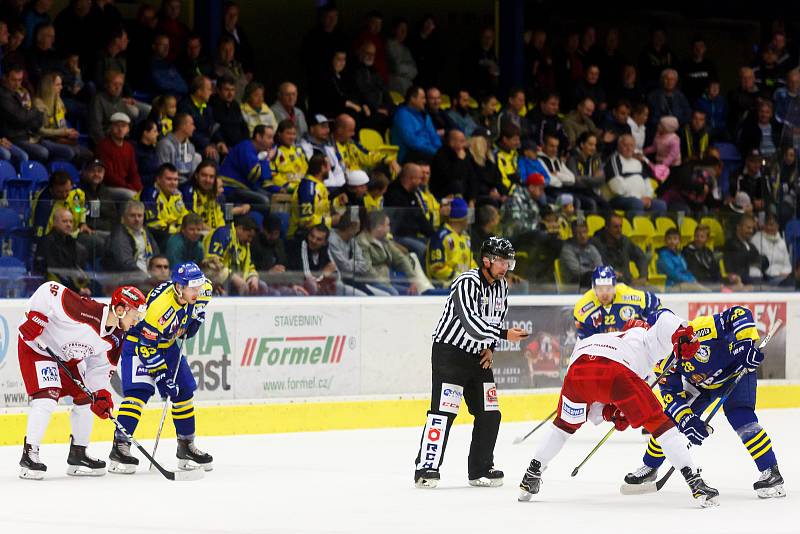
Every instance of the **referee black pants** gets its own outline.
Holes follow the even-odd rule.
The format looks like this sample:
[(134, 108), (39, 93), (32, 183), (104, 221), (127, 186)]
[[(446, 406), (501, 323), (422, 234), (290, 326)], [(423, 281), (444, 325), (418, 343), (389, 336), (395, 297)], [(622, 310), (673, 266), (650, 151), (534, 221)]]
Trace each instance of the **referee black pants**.
[(430, 409), (427, 413), (427, 421), (422, 435), (419, 452), (416, 459), (416, 470), (433, 469), (437, 471), (442, 463), (450, 429), (463, 399), (469, 411), (475, 418), (468, 460), (469, 479), (475, 479), (486, 474), (493, 465), (493, 454), (501, 418), (492, 368), (483, 369), (479, 362), (481, 356), (463, 351), (454, 346), (435, 342), (432, 348), (432, 392)]

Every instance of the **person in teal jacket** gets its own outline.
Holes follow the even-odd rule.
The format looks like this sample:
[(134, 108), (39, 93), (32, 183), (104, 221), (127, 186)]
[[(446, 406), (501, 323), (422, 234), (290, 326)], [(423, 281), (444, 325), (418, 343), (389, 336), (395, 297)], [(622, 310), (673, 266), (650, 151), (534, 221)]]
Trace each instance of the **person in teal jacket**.
[(429, 115), (424, 112), (426, 99), (424, 90), (418, 86), (412, 86), (406, 93), (406, 103), (396, 110), (391, 130), (391, 142), (399, 147), (398, 160), (402, 165), (409, 159), (432, 158), (442, 144), (441, 140), (438, 136)]
[(679, 249), (680, 241), (680, 232), (675, 228), (671, 228), (665, 232), (665, 246), (658, 250), (657, 268), (658, 272), (666, 275), (666, 287), (671, 290), (676, 291), (693, 291), (708, 292), (710, 290), (697, 282), (696, 277), (689, 270), (686, 261), (680, 253)]

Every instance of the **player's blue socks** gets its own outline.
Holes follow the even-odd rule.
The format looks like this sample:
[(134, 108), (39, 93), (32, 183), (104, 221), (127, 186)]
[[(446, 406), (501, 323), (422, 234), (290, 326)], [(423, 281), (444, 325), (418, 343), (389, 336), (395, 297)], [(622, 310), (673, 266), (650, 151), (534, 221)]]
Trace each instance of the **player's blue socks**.
[(195, 432), (195, 420), (193, 402), (193, 397), (186, 400), (175, 402), (172, 406), (172, 417), (176, 431), (177, 436), (193, 436)]
[(661, 447), (655, 439), (651, 436), (648, 443), (648, 446), (643, 458), (644, 465), (652, 468), (657, 469), (661, 466), (665, 459), (663, 451)]
[[(143, 408), (147, 401), (147, 397), (143, 399), (129, 394), (120, 404), (117, 414), (117, 418), (120, 423), (130, 435), (133, 435), (141, 417)], [(115, 438), (122, 441), (128, 441), (118, 430), (115, 433)]]
[(772, 443), (769, 436), (759, 423), (750, 423), (736, 430), (745, 447), (748, 451), (755, 463), (759, 471), (763, 471), (777, 464), (777, 460), (774, 452), (772, 448)]

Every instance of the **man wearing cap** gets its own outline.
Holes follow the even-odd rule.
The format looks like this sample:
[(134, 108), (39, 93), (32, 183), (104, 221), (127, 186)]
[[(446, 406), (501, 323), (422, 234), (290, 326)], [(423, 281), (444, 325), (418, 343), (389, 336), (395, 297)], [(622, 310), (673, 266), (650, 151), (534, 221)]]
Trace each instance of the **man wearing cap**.
[(89, 210), (87, 224), (93, 229), (95, 233), (108, 235), (112, 229), (114, 225), (118, 223), (118, 216), (119, 210), (116, 202), (118, 198), (113, 195), (105, 183), (105, 164), (99, 159), (94, 159), (87, 163), (81, 171), (80, 188), (84, 192), (87, 205)]
[(545, 177), (539, 173), (531, 173), (525, 181), (525, 187), (515, 187), (505, 206), (506, 230), (509, 236), (518, 237), (523, 234), (537, 231), (539, 220), (540, 208), (546, 204), (545, 190)]
[(347, 204), (349, 206), (364, 206), (364, 197), (367, 191), (367, 185), (369, 182), (369, 177), (366, 172), (359, 170), (353, 170), (346, 173), (346, 182), (345, 193), (348, 199)]
[(452, 202), (448, 221), (430, 238), (426, 252), (426, 270), (433, 283), (440, 287), (448, 287), (462, 272), (478, 267), (472, 255), (471, 242), (467, 231), (468, 221), (468, 206), (465, 200), (461, 198), (455, 198)]
[(251, 139), (243, 140), (232, 148), (219, 170), (219, 175), (225, 186), (226, 198), (234, 202), (250, 203), (253, 208), (258, 211), (267, 212), (269, 205), (269, 195), (266, 190), (272, 180), (272, 173), (268, 153), (272, 146), (273, 132), (271, 126), (259, 125), (254, 128)]
[(103, 163), (105, 167), (105, 176), (104, 180), (111, 193), (121, 198), (129, 201), (143, 188), (137, 165), (134, 146), (126, 138), (130, 130), (130, 118), (125, 113), (117, 112), (112, 115), (110, 119), (111, 124), (107, 135), (97, 143), (95, 151), (97, 156)]
[(345, 171), (341, 157), (336, 149), (336, 147), (330, 140), (330, 127), (331, 119), (319, 113), (310, 114), (308, 121), (309, 130), (300, 140), (298, 144), (309, 160), (315, 151), (320, 152), (326, 156), (331, 165), (330, 173), (324, 183), (327, 188), (334, 194), (346, 184)]
[(393, 153), (384, 153), (377, 150), (369, 151), (354, 139), (356, 131), (356, 121), (349, 115), (343, 113), (336, 117), (332, 133), (333, 142), (345, 168), (345, 171), (356, 170), (370, 170), (381, 164), (385, 164), (389, 166), (393, 176), (399, 175), (401, 169)]

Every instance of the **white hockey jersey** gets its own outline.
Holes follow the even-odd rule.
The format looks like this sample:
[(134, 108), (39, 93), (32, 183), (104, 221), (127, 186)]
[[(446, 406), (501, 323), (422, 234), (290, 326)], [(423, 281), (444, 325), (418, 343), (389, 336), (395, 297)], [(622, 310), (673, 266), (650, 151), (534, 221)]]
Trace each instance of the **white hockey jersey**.
[(622, 332), (601, 333), (592, 335), (577, 342), (572, 353), (569, 366), (582, 355), (599, 356), (618, 362), (630, 369), (642, 379), (646, 379), (656, 364), (665, 359), (672, 351), (672, 335), (681, 326), (685, 326), (687, 322), (665, 309), (659, 315), (654, 325), (649, 329), (635, 328)]
[(29, 300), (28, 310), (38, 312), (48, 317), (48, 323), (40, 337), (33, 341), (24, 342), (37, 353), (48, 356), (47, 352), (39, 348), (38, 343), (45, 345), (63, 361), (78, 360), (78, 368), (81, 372), (84, 383), (92, 391), (109, 388), (109, 379), (119, 360), (123, 336), (122, 331), (117, 328), (107, 329), (106, 322), (110, 307), (86, 297), (82, 297), (57, 282), (46, 282), (37, 289)]

